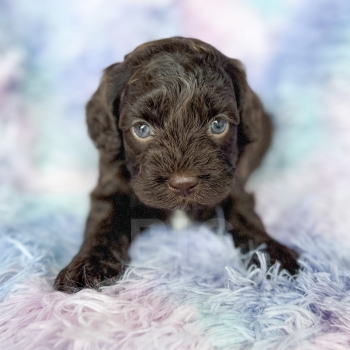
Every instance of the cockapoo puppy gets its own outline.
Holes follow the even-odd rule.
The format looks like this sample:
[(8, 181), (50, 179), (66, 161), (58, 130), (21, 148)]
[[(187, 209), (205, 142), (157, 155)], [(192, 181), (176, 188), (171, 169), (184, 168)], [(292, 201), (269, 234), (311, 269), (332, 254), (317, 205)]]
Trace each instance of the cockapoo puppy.
[(89, 134), (99, 151), (99, 175), (98, 184), (91, 194), (91, 207), (81, 248), (70, 264), (59, 273), (54, 284), (57, 291), (74, 292), (86, 287), (97, 287), (120, 275), (128, 258), (128, 247), (141, 225), (131, 224), (141, 220), (167, 222), (175, 210), (181, 210), (193, 220), (203, 222), (210, 220), (211, 226), (216, 217), (216, 207), (221, 206), (227, 225), (226, 229), (232, 233), (235, 245), (247, 252), (252, 243), (256, 246), (265, 243), (271, 262), (280, 261), (283, 267), (293, 273), (297, 270), (296, 253), (276, 241), (267, 234), (260, 219), (254, 210), (254, 198), (243, 189), (248, 177), (258, 166), (270, 143), (272, 129), (270, 120), (259, 99), (249, 86), (241, 63), (237, 60), (228, 58), (212, 46), (199, 40), (179, 37), (145, 43), (126, 56), (123, 62), (114, 64), (106, 69), (99, 86), (86, 107)]

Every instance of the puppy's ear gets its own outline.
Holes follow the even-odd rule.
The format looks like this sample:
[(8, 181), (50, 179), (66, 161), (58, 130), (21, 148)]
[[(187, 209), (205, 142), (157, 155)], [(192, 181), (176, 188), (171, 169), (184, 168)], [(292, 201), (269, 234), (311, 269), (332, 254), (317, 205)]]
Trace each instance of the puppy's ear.
[(257, 95), (251, 89), (247, 82), (245, 70), (241, 62), (234, 59), (230, 59), (229, 64), (228, 71), (231, 77), (237, 101), (240, 118), (240, 123), (238, 127), (237, 144), (238, 142), (238, 161), (237, 174), (244, 185), (249, 176), (259, 165), (270, 144), (272, 135), (272, 126), (270, 118), (265, 112), (261, 102)]
[(252, 90), (248, 84), (243, 64), (238, 60), (234, 59), (230, 59), (230, 63), (228, 68), (233, 84), (237, 101), (240, 118), (240, 122), (238, 130), (238, 144), (241, 154), (247, 144), (257, 141), (261, 137), (262, 127), (262, 119), (264, 114), (263, 107), (258, 97)]
[(89, 134), (95, 145), (102, 153), (118, 158), (121, 154), (121, 140), (118, 128), (119, 110), (120, 99), (124, 88), (131, 76), (129, 68), (128, 70), (124, 63), (116, 63), (105, 69), (104, 73), (97, 90), (87, 104), (86, 109), (86, 118)]

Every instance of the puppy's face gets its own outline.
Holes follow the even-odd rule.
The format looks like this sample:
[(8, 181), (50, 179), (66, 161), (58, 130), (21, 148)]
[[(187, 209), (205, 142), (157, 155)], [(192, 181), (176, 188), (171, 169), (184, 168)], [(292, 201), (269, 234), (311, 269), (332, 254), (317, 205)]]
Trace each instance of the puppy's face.
[(202, 56), (179, 54), (159, 53), (147, 62), (134, 68), (131, 77), (122, 94), (120, 108), (119, 128), (122, 132), (126, 163), (131, 176), (131, 185), (138, 198), (145, 204), (152, 207), (164, 209), (189, 209), (207, 206), (213, 207), (226, 198), (233, 184), (238, 153), (237, 146), (237, 126), (239, 121), (236, 101), (232, 82), (216, 62)]

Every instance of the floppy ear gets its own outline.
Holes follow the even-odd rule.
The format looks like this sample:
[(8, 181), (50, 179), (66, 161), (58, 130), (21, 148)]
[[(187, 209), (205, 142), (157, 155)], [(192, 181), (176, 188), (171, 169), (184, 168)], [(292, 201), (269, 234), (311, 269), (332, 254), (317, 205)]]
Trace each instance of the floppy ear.
[(262, 127), (262, 120), (264, 112), (263, 107), (259, 98), (253, 91), (248, 84), (243, 64), (239, 60), (231, 59), (230, 62), (229, 72), (232, 79), (238, 106), (240, 117), (240, 123), (238, 131), (238, 143), (242, 151), (247, 144), (257, 141), (261, 137)]
[(242, 63), (238, 60), (230, 59), (229, 64), (228, 71), (232, 80), (240, 116), (240, 123), (238, 127), (238, 132), (237, 139), (239, 155), (237, 173), (244, 183), (247, 179), (250, 173), (258, 167), (271, 142), (272, 130), (272, 126), (270, 118), (264, 111), (261, 101), (248, 84), (245, 71)]
[(121, 137), (118, 129), (119, 107), (121, 95), (126, 84), (130, 78), (130, 71), (126, 68), (124, 63), (116, 63), (105, 69), (99, 87), (87, 104), (86, 109), (86, 120), (87, 122), (89, 135), (100, 152), (115, 158), (120, 158), (122, 149), (121, 144)]

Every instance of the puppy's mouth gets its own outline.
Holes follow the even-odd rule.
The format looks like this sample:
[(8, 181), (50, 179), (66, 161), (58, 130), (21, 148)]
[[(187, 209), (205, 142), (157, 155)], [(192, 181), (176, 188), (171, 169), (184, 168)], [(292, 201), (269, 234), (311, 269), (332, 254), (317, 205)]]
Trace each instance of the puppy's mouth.
[(172, 210), (181, 209), (179, 210), (190, 211), (199, 210), (204, 208), (208, 206), (208, 205), (203, 204), (193, 199), (189, 198), (180, 198), (176, 201), (174, 201), (174, 206), (168, 208), (168, 209)]
[(206, 207), (214, 207), (229, 195), (232, 183), (232, 177), (230, 181), (225, 181), (218, 186), (218, 181), (211, 180), (209, 175), (192, 176), (186, 175), (173, 175), (167, 178), (161, 176), (145, 186), (145, 184), (141, 185), (139, 181), (135, 181), (133, 184), (134, 191), (138, 198), (146, 205), (154, 208), (170, 210), (180, 209), (187, 211), (196, 210)]

